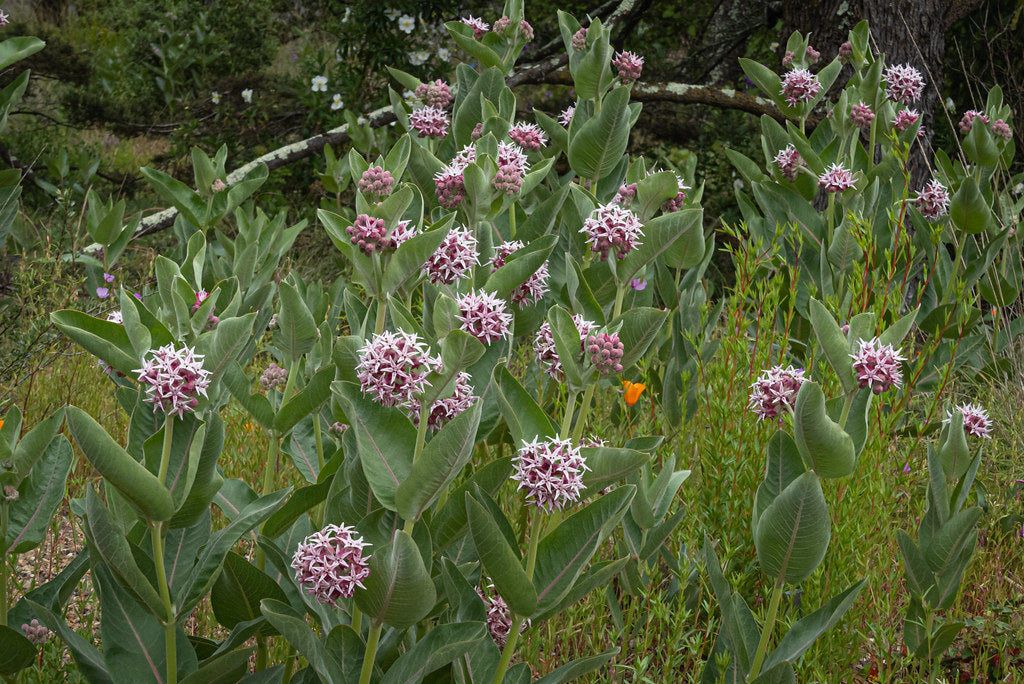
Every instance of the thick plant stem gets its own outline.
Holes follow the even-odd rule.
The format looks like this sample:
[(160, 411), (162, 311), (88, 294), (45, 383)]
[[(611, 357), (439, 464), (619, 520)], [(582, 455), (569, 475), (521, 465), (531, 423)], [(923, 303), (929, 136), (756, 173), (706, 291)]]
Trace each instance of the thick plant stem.
[(166, 485), (165, 481), (169, 465), (169, 461), (173, 436), (174, 420), (173, 415), (167, 415), (165, 419), (161, 458), (159, 469), (158, 478), (159, 482)]
[(325, 460), (323, 443), (322, 430), (319, 411), (313, 413), (315, 443), (317, 452), (318, 464), (318, 473), (323, 470), (325, 464)]
[(361, 626), (361, 622), (362, 614), (360, 609), (353, 603), (352, 609), (351, 624), (352, 629), (357, 633), (355, 634), (360, 634)]
[[(530, 540), (527, 557), (526, 574), (528, 579), (532, 580), (535, 566), (539, 541), (543, 534), (546, 520), (540, 508), (535, 506), (530, 518), (529, 531)], [(523, 616), (513, 614), (510, 631), (505, 644), (498, 667), (493, 678), (493, 684), (501, 684), (516, 646), (524, 620)]]
[[(264, 478), (260, 495), (265, 495), (270, 492), (275, 485), (275, 479), (279, 458), (280, 437), (276, 431), (272, 433), (270, 443), (270, 453), (264, 474)], [(265, 567), (266, 559), (263, 549), (257, 546), (255, 550), (255, 559), (258, 569), (262, 571)]]
[(4, 499), (0, 504), (0, 626), (7, 626), (8, 599), (8, 577), (7, 554), (6, 540), (8, 524), (8, 509), (9, 503)]
[[(416, 442), (414, 450), (412, 463), (415, 464), (421, 455), (425, 444), (428, 420), (430, 413), (430, 406), (421, 401)], [(406, 520), (404, 526), (404, 531), (411, 535), (415, 520)]]
[(615, 302), (611, 320), (618, 318), (621, 312), (626, 291), (626, 287), (622, 285), (617, 286)]
[(377, 300), (377, 308), (375, 326), (374, 331), (376, 336), (383, 333), (385, 328), (387, 308), (387, 304), (386, 300), (382, 298)]
[(378, 646), (382, 628), (382, 623), (374, 623), (371, 628), (369, 634), (359, 681), (359, 684), (368, 684), (371, 678), (376, 652)]
[(164, 537), (166, 530), (164, 523), (157, 522), (150, 525), (154, 562), (161, 599), (165, 610), (165, 618), (163, 622), (165, 633), (165, 644), (167, 668), (166, 684), (175, 684), (177, 679), (176, 648), (176, 621), (174, 617), (174, 611), (171, 601), (164, 563)]
[(579, 393), (575, 390), (570, 390), (570, 392), (562, 422), (560, 432), (560, 436), (563, 440), (569, 438), (572, 421), (572, 416), (575, 410), (576, 401)]
[(840, 427), (845, 429), (845, 426), (848, 419), (852, 404), (856, 396), (856, 390), (845, 394), (844, 403), (839, 422)]
[(572, 435), (572, 439), (574, 443), (578, 444), (580, 440), (587, 418), (597, 383), (596, 381), (587, 386), (580, 408), (579, 416), (576, 421)]
[(768, 643), (776, 621), (779, 606), (783, 592), (784, 581), (781, 573), (776, 581), (771, 598), (766, 620), (750, 671), (747, 677), (748, 682), (753, 680), (759, 673), (765, 657)]

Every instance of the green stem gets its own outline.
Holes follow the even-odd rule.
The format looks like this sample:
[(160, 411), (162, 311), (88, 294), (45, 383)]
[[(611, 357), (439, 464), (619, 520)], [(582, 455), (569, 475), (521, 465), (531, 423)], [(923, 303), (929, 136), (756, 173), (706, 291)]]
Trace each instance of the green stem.
[(369, 633), (360, 677), (359, 684), (369, 684), (373, 669), (373, 666), (382, 628), (382, 623), (376, 623), (372, 625)]
[[(5, 498), (0, 500), (0, 626), (7, 626), (8, 600), (8, 576), (6, 539), (8, 524), (8, 502)], [(1, 487), (0, 489), (0, 497), (4, 497)]]
[(296, 656), (296, 649), (289, 644), (287, 656), (285, 662), (285, 668), (281, 683), (282, 684), (290, 684), (294, 671)]
[[(427, 402), (421, 401), (421, 403), (415, 448), (412, 462), (414, 465), (421, 455), (425, 444), (428, 421), (430, 413), (430, 407)], [(404, 531), (411, 535), (415, 520), (405, 520)]]
[(377, 311), (375, 325), (375, 335), (379, 335), (383, 333), (385, 328), (386, 318), (387, 304), (386, 300), (382, 298), (377, 300)]
[(952, 275), (949, 279), (949, 283), (943, 295), (940, 306), (945, 305), (953, 288), (953, 285), (959, 275), (960, 267), (963, 253), (966, 242), (966, 236), (961, 235), (958, 242), (953, 263), (954, 270)]
[(164, 537), (166, 530), (164, 523), (156, 522), (150, 525), (151, 536), (154, 561), (160, 594), (165, 610), (165, 620), (162, 620), (165, 632), (165, 645), (167, 669), (166, 684), (175, 684), (177, 679), (176, 650), (176, 621), (174, 617), (174, 611), (171, 601), (164, 563)]
[[(274, 486), (279, 457), (280, 435), (275, 431), (271, 434), (269, 459), (264, 472), (264, 478), (261, 491), (261, 495), (265, 495), (271, 491)], [(259, 570), (264, 570), (266, 561), (265, 554), (261, 548), (257, 546), (255, 550), (255, 558), (256, 564)]]
[(515, 207), (514, 205), (510, 208), (509, 213), (510, 235), (510, 240), (514, 240), (516, 236), (516, 216)]
[(618, 285), (617, 287), (615, 303), (611, 320), (615, 320), (621, 313), (626, 289), (626, 285)]
[(560, 432), (560, 437), (563, 439), (567, 439), (570, 435), (570, 430), (572, 422), (572, 416), (574, 412), (576, 402), (579, 392), (575, 390), (570, 390), (570, 392), (562, 422)]
[(839, 422), (840, 428), (845, 428), (846, 423), (854, 400), (856, 395), (856, 390), (845, 395), (844, 403)]
[(767, 646), (775, 624), (782, 595), (784, 583), (782, 574), (776, 580), (771, 599), (766, 620), (751, 668), (747, 678), (748, 681), (754, 679), (759, 673), (766, 654)]
[(827, 209), (828, 215), (828, 230), (824, 238), (824, 250), (827, 251), (832, 239), (835, 222), (834, 212), (835, 196), (835, 192), (830, 192), (828, 198), (828, 205)]
[(929, 608), (925, 608), (926, 612), (925, 633), (927, 641), (929, 659), (928, 661), (930, 670), (929, 673), (929, 684), (935, 683), (936, 672), (938, 664), (937, 658), (932, 659), (932, 629), (934, 622), (935, 613)]
[(318, 462), (318, 473), (324, 469), (325, 461), (321, 423), (319, 411), (313, 413), (314, 429), (314, 433)]
[[(530, 539), (527, 559), (526, 572), (528, 579), (532, 580), (535, 566), (539, 541), (543, 535), (545, 519), (540, 507), (534, 507), (530, 517), (529, 532)], [(493, 684), (501, 684), (513, 654), (515, 650), (524, 620), (523, 616), (514, 614), (509, 634), (493, 679)]]
[(165, 421), (161, 458), (158, 477), (160, 483), (165, 484), (165, 481), (169, 466), (169, 461), (173, 436), (174, 419), (172, 415), (167, 415)]
[(258, 672), (265, 670), (267, 668), (268, 660), (268, 656), (267, 637), (259, 637), (256, 644), (257, 648), (255, 671)]
[(361, 628), (361, 624), (362, 614), (359, 608), (353, 603), (352, 609), (353, 609), (351, 620), (351, 626), (354, 632), (359, 635)]
[(582, 434), (588, 415), (592, 399), (596, 388), (597, 383), (596, 381), (587, 386), (580, 408), (579, 416), (576, 421), (572, 436), (573, 443), (578, 444), (581, 438)]
[(876, 133), (876, 127), (877, 118), (873, 119), (870, 125), (869, 133), (868, 154), (868, 158), (869, 162), (868, 169), (871, 169), (874, 165), (874, 158), (875, 156), (874, 152)]

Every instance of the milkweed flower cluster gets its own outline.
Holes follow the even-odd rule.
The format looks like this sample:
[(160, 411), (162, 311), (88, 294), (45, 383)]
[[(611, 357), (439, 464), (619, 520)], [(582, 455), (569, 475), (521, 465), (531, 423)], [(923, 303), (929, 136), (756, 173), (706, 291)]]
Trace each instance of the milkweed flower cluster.
[[(470, 384), (471, 376), (465, 372), (461, 372), (457, 375), (454, 391), (451, 396), (439, 399), (433, 402), (429, 412), (427, 425), (429, 429), (436, 431), (469, 408), (480, 398), (473, 395), (473, 388)], [(418, 407), (408, 407), (410, 419), (418, 426), (419, 420)]]
[(996, 135), (1004, 140), (1008, 142), (1012, 139), (1012, 131), (1008, 123), (1007, 123), (1002, 119), (998, 119), (991, 124), (991, 129), (994, 135)]
[[(559, 381), (563, 380), (563, 367), (558, 354), (549, 322), (545, 320), (541, 325), (534, 339), (533, 348), (536, 356), (543, 370), (552, 378)], [(580, 354), (585, 350), (584, 339), (598, 328), (595, 323), (584, 319), (578, 314), (574, 314), (572, 318), (581, 339)]]
[(503, 142), (498, 144), (497, 157), (497, 164), (498, 168), (492, 183), (495, 189), (510, 194), (514, 194), (520, 190), (528, 167), (527, 156), (517, 144)]
[(451, 229), (438, 248), (423, 266), (423, 270), (432, 284), (452, 284), (459, 280), (470, 278), (470, 268), (478, 264), (479, 257), (477, 249), (478, 243), (471, 229), (459, 225)]
[(622, 372), (623, 368), (621, 361), (624, 354), (624, 346), (617, 333), (601, 333), (588, 335), (586, 339), (586, 349), (594, 365), (602, 376)]
[[(512, 628), (512, 616), (506, 602), (497, 592), (493, 584), (488, 586), (486, 591), (476, 587), (476, 592), (485, 605), (488, 630), (491, 637), (499, 649), (504, 649), (509, 634)], [(520, 634), (529, 626), (531, 620), (527, 619), (521, 624)]]
[(929, 220), (935, 220), (947, 214), (950, 201), (949, 193), (944, 185), (935, 178), (920, 191), (915, 201), (915, 205), (924, 217)]
[(363, 556), (363, 549), (371, 545), (355, 534), (355, 528), (344, 525), (328, 524), (321, 530), (305, 538), (295, 551), (291, 565), (296, 574), (296, 581), (320, 603), (334, 607), (341, 598), (352, 598), (356, 587), (365, 588), (362, 582), (371, 574), (368, 565), (369, 555)]
[[(518, 305), (520, 309), (539, 301), (547, 291), (547, 283), (549, 276), (549, 269), (546, 261), (536, 270), (529, 277), (510, 294), (510, 301)], [(496, 248), (495, 253), (491, 260), (492, 271), (505, 265), (507, 257), (516, 251), (523, 248), (524, 244), (518, 240), (504, 242)]]
[(973, 124), (976, 119), (981, 121), (986, 124), (990, 124), (990, 121), (983, 111), (975, 110), (967, 110), (958, 125), (961, 132), (965, 134), (969, 133), (973, 126)]
[(21, 630), (26, 639), (34, 645), (39, 646), (47, 642), (50, 638), (52, 633), (48, 628), (40, 624), (37, 619), (33, 619), (30, 623), (21, 624)]
[[(984, 438), (991, 438), (990, 432), (992, 425), (992, 421), (989, 416), (987, 411), (977, 404), (971, 403), (965, 403), (955, 406), (954, 410), (958, 411), (962, 414), (965, 433), (972, 436)], [(944, 422), (949, 423), (952, 415), (947, 411), (947, 418)]]
[(904, 131), (908, 129), (916, 123), (921, 115), (914, 109), (902, 109), (897, 112), (894, 121), (894, 127), (900, 131)]
[(378, 165), (374, 165), (363, 172), (358, 183), (358, 187), (359, 191), (365, 194), (370, 194), (382, 197), (390, 194), (395, 184), (395, 180), (390, 172)]
[(460, 19), (461, 23), (471, 27), (474, 33), (474, 39), (479, 40), (489, 29), (489, 24), (482, 19), (473, 17), (471, 14), (470, 16)]
[(167, 415), (177, 414), (180, 419), (186, 411), (194, 411), (198, 404), (198, 396), (205, 396), (209, 383), (210, 372), (204, 369), (202, 363), (203, 355), (196, 354), (192, 348), (184, 346), (179, 350), (172, 343), (149, 352), (153, 358), (144, 359), (142, 368), (132, 371), (138, 374), (138, 381), (147, 387), (145, 401), (154, 405), (154, 411), (161, 410)]
[(853, 360), (853, 370), (860, 387), (870, 387), (874, 394), (879, 394), (895, 386), (902, 387), (902, 373), (899, 362), (907, 360), (891, 345), (883, 344), (877, 337), (869, 340), (861, 340), (857, 352), (849, 355)]
[(850, 41), (848, 40), (841, 44), (838, 50), (838, 57), (841, 62), (845, 63), (849, 61), (853, 55), (852, 45)]
[(850, 121), (859, 128), (868, 128), (875, 119), (875, 115), (869, 105), (859, 102), (851, 107)]
[(571, 46), (574, 51), (582, 51), (586, 49), (587, 32), (587, 28), (581, 27), (572, 37), (571, 42)]
[(777, 366), (762, 371), (761, 375), (751, 385), (752, 390), (749, 401), (749, 408), (753, 408), (759, 420), (780, 416), (784, 411), (791, 412), (794, 408), (797, 394), (800, 388), (805, 381), (805, 370), (797, 369), (791, 365), (787, 367)]
[(891, 65), (885, 71), (883, 77), (886, 83), (886, 95), (890, 100), (907, 105), (917, 101), (921, 96), (924, 85), (924, 79), (918, 70), (908, 64), (902, 65)]
[(559, 115), (558, 121), (562, 126), (567, 128), (570, 124), (574, 114), (575, 110), (575, 106), (571, 105), (562, 111)]
[(841, 192), (854, 187), (855, 183), (851, 172), (843, 167), (840, 163), (834, 163), (819, 177), (818, 186), (824, 189), (828, 192)]
[(463, 173), (466, 167), (475, 160), (475, 148), (471, 146), (465, 146), (452, 160), (447, 166), (435, 174), (435, 192), (442, 207), (452, 209), (458, 206), (464, 197), (465, 191)]
[(439, 371), (443, 366), (440, 357), (430, 357), (427, 346), (415, 333), (385, 331), (369, 340), (358, 352), (360, 360), (356, 368), (362, 391), (364, 395), (385, 406), (399, 406), (406, 407), (417, 406), (419, 397), (430, 384), (427, 379), (431, 372)]
[(809, 102), (819, 93), (821, 85), (816, 76), (806, 69), (793, 69), (785, 74), (782, 80), (781, 93), (789, 105), (794, 107), (801, 103)]
[(357, 247), (364, 255), (370, 256), (376, 251), (382, 251), (386, 246), (386, 234), (385, 221), (380, 218), (372, 217), (366, 214), (359, 214), (353, 223), (345, 229), (348, 234), (353, 245)]
[(586, 234), (586, 242), (590, 247), (591, 251), (599, 255), (601, 261), (607, 260), (610, 251), (614, 249), (616, 258), (623, 259), (629, 252), (642, 244), (639, 239), (643, 237), (642, 225), (637, 217), (632, 211), (613, 203), (595, 209), (585, 221), (579, 232)]
[(410, 113), (409, 118), (410, 124), (420, 137), (441, 138), (447, 134), (449, 123), (448, 117), (444, 110), (438, 107), (428, 105), (420, 108)]
[(584, 472), (590, 470), (580, 452), (580, 448), (567, 439), (549, 438), (543, 442), (536, 438), (531, 442), (525, 441), (513, 461), (515, 471), (510, 479), (519, 482), (518, 489), (526, 490), (526, 501), (547, 513), (562, 509), (580, 500), (580, 494), (585, 487), (582, 478)]
[(790, 181), (795, 181), (799, 168), (805, 165), (804, 161), (799, 153), (791, 143), (785, 148), (778, 151), (774, 158), (774, 163), (779, 166), (782, 177)]
[(276, 363), (271, 362), (260, 378), (260, 382), (265, 391), (284, 385), (287, 380), (288, 373), (287, 369), (279, 367)]
[(617, 192), (616, 196), (612, 199), (612, 203), (618, 204), (624, 207), (630, 207), (637, 194), (638, 184), (636, 183), (624, 183)]
[(461, 313), (456, 317), (462, 324), (460, 328), (486, 345), (501, 339), (511, 337), (512, 314), (507, 311), (505, 301), (497, 297), (495, 293), (472, 291), (457, 298), (457, 304)]
[(677, 175), (677, 193), (675, 197), (664, 202), (661, 207), (662, 213), (672, 213), (681, 209), (684, 205), (686, 197), (686, 190), (690, 190), (690, 186), (686, 185), (683, 179)]
[(414, 93), (416, 97), (422, 100), (425, 105), (431, 106), (442, 109), (447, 109), (454, 99), (451, 91), (449, 85), (440, 79), (436, 79), (433, 83), (423, 83), (416, 87)]
[(638, 80), (642, 72), (643, 58), (630, 51), (619, 51), (614, 57), (611, 62), (612, 66), (616, 68), (621, 85), (629, 85)]
[(820, 52), (815, 49), (812, 46), (808, 45), (805, 51), (805, 55), (808, 63), (813, 65), (819, 61), (820, 57)]
[(546, 145), (547, 141), (546, 135), (540, 127), (535, 124), (524, 122), (518, 122), (511, 127), (508, 134), (510, 139), (525, 150), (532, 151), (537, 151)]

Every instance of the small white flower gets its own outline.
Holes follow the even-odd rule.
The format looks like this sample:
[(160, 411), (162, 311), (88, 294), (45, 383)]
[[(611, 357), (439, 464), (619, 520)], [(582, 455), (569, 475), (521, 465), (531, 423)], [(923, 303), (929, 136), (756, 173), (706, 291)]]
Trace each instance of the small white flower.
[(417, 66), (424, 64), (430, 56), (430, 52), (428, 51), (422, 50), (408, 53), (409, 60), (412, 65)]
[(1013, 192), (1018, 195), (1024, 192), (1024, 182), (1018, 182), (1012, 189)]
[(406, 14), (401, 16), (398, 21), (398, 25), (400, 30), (410, 35), (415, 30), (416, 24), (416, 20), (411, 16)]
[(242, 98), (245, 103), (251, 103), (252, 99), (253, 89), (244, 89), (241, 93)]
[(327, 88), (328, 80), (326, 76), (318, 75), (311, 78), (311, 90), (314, 92), (326, 92)]
[(336, 62), (341, 62), (343, 58), (341, 54), (340, 49), (336, 49), (335, 52), (335, 58)]
[(944, 105), (947, 110), (951, 112), (955, 112), (955, 103), (951, 97), (947, 97), (945, 100)]
[(347, 23), (350, 17), (351, 13), (351, 7), (347, 7), (345, 12), (341, 20), (341, 23)]
[(330, 107), (333, 110), (337, 110), (342, 109), (344, 105), (340, 93), (334, 93)]
[(733, 181), (733, 185), (735, 190), (741, 190), (745, 188), (745, 184), (743, 180), (738, 178)]
[(211, 94), (211, 100), (214, 105), (219, 105), (220, 103), (220, 93), (217, 91), (213, 91)]
[[(403, 100), (407, 103), (410, 103), (417, 100), (414, 91), (407, 89), (402, 93)], [(410, 59), (412, 54), (410, 53)]]
[(437, 56), (441, 61), (448, 62), (450, 57), (450, 51), (445, 47), (440, 47), (437, 51)]
[(777, 42), (772, 42), (769, 47), (770, 51), (774, 52), (778, 50), (780, 43), (776, 41)]
[(390, 20), (394, 20), (398, 18), (401, 14), (400, 10), (392, 9), (386, 9), (384, 12), (385, 16)]

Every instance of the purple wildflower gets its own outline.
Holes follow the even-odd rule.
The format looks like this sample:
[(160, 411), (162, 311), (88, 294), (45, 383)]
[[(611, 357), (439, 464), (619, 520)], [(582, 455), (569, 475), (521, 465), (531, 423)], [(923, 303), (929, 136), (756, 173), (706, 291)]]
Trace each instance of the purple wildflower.
[(903, 65), (890, 65), (884, 73), (883, 78), (886, 82), (886, 95), (890, 100), (907, 105), (917, 101), (921, 96), (924, 85), (924, 79), (918, 70), (908, 64)]
[(571, 46), (574, 51), (582, 51), (586, 49), (587, 32), (587, 28), (581, 27), (572, 37), (571, 42)]
[(616, 54), (611, 62), (612, 66), (616, 68), (621, 85), (629, 85), (638, 80), (641, 74), (644, 59), (632, 52), (626, 51), (621, 51)]
[(624, 207), (630, 207), (637, 194), (638, 184), (636, 183), (632, 183), (628, 184), (624, 184), (620, 187), (612, 201), (614, 203)]
[[(512, 619), (511, 612), (503, 598), (497, 592), (493, 584), (488, 586), (486, 591), (476, 587), (476, 592), (484, 603), (486, 610), (488, 631), (492, 639), (499, 649), (504, 649), (509, 634), (512, 628)], [(530, 621), (527, 619), (521, 624), (520, 633), (526, 629)]]
[(1008, 123), (1002, 119), (998, 119), (991, 124), (991, 129), (994, 134), (1000, 137), (1008, 143), (1012, 138), (1012, 131)]
[(348, 234), (353, 245), (357, 247), (364, 255), (369, 256), (375, 252), (384, 250), (387, 245), (387, 239), (384, 219), (372, 217), (366, 214), (359, 214), (353, 223), (345, 229)]
[(851, 41), (846, 41), (840, 45), (838, 52), (838, 57), (841, 62), (845, 63), (849, 61), (853, 55), (852, 46)]
[(858, 351), (850, 356), (853, 360), (853, 369), (861, 388), (870, 386), (873, 393), (878, 394), (889, 389), (893, 386), (902, 387), (902, 373), (899, 362), (907, 360), (891, 345), (883, 344), (877, 337), (870, 340), (861, 340)]
[(509, 194), (513, 194), (519, 191), (528, 167), (527, 156), (517, 144), (503, 142), (498, 144), (497, 157), (497, 171), (492, 183), (495, 189)]
[[(547, 290), (547, 281), (549, 277), (549, 271), (547, 262), (545, 262), (527, 278), (525, 282), (516, 288), (510, 295), (510, 301), (519, 305), (520, 309), (541, 299)], [(507, 257), (516, 251), (523, 248), (524, 244), (518, 240), (504, 242), (496, 248), (495, 253), (491, 260), (492, 271), (505, 266)]]
[(782, 177), (790, 181), (795, 181), (797, 174), (799, 168), (805, 165), (801, 156), (794, 146), (790, 144), (775, 155), (774, 162), (779, 166)]
[(869, 106), (863, 103), (859, 102), (852, 106), (851, 110), (850, 119), (853, 124), (859, 128), (868, 128), (875, 119), (875, 115)]
[(806, 69), (793, 69), (785, 74), (782, 80), (781, 92), (790, 106), (796, 106), (802, 102), (806, 103), (813, 99), (820, 91), (821, 85), (816, 76)]
[(442, 138), (447, 134), (449, 123), (448, 117), (444, 110), (433, 106), (424, 106), (410, 113), (409, 118), (410, 124), (420, 137)]
[(589, 335), (586, 339), (586, 349), (594, 365), (601, 375), (609, 375), (615, 373), (621, 373), (623, 369), (621, 362), (624, 352), (624, 346), (617, 333), (598, 333)]
[(489, 24), (482, 19), (474, 17), (471, 15), (466, 18), (460, 18), (461, 23), (471, 27), (474, 32), (474, 39), (479, 40), (489, 29)]
[(894, 127), (900, 131), (905, 131), (916, 123), (920, 116), (916, 110), (912, 109), (902, 109), (897, 112), (894, 121)]
[(570, 124), (574, 114), (575, 106), (571, 105), (568, 107), (559, 114), (559, 123), (564, 127), (568, 127)]
[(470, 278), (469, 269), (478, 264), (479, 256), (477, 250), (478, 242), (471, 229), (465, 227), (457, 226), (450, 231), (444, 239), (439, 247), (423, 266), (423, 270), (433, 284), (452, 284), (461, 279), (466, 279)]
[[(453, 419), (472, 406), (480, 398), (473, 395), (473, 388), (470, 383), (471, 376), (465, 372), (460, 372), (456, 378), (454, 391), (451, 396), (440, 399), (434, 401), (429, 412), (427, 424), (429, 429), (437, 431), (445, 424)], [(418, 427), (419, 421), (418, 408), (409, 407), (410, 417)]]
[[(959, 411), (963, 417), (963, 425), (966, 434), (977, 437), (986, 438), (991, 438), (990, 432), (992, 425), (992, 421), (987, 411), (977, 404), (971, 403), (964, 403), (955, 406), (955, 410)], [(948, 416), (945, 422), (949, 422), (950, 418)], [(947, 411), (947, 416), (951, 415)]]
[(33, 645), (40, 646), (48, 641), (52, 633), (48, 628), (40, 624), (37, 619), (33, 619), (30, 623), (22, 624), (20, 629), (24, 635)]
[(271, 362), (260, 378), (260, 382), (263, 388), (268, 391), (272, 389), (277, 388), (285, 384), (287, 380), (288, 373), (287, 369), (281, 368), (275, 363)]
[(945, 186), (936, 179), (932, 179), (923, 189), (919, 191), (918, 196), (915, 200), (915, 205), (924, 217), (933, 221), (947, 214), (950, 201), (949, 193)]
[(812, 46), (808, 45), (805, 51), (805, 54), (808, 64), (815, 64), (819, 61), (820, 57), (820, 52), (813, 48)]
[(390, 172), (377, 164), (364, 171), (358, 183), (358, 188), (360, 192), (381, 197), (390, 194), (395, 184), (395, 180)]
[(328, 524), (321, 530), (307, 537), (297, 548), (291, 564), (296, 573), (296, 579), (319, 603), (335, 607), (340, 598), (352, 598), (356, 587), (364, 588), (363, 582), (370, 574), (368, 563), (369, 555), (363, 557), (363, 549), (370, 544), (354, 534), (356, 528), (343, 525)]
[(417, 98), (421, 99), (425, 105), (431, 106), (442, 109), (447, 109), (454, 99), (449, 85), (440, 79), (436, 79), (433, 83), (423, 83), (416, 87), (414, 94)]
[(840, 163), (834, 163), (819, 177), (818, 186), (824, 189), (828, 192), (841, 192), (854, 187), (854, 180), (851, 172), (843, 167)]
[(511, 337), (512, 314), (508, 312), (505, 301), (497, 297), (495, 293), (482, 292), (478, 294), (474, 291), (458, 297), (456, 301), (461, 313), (456, 317), (462, 324), (460, 328), (486, 345), (501, 339)]
[(804, 369), (795, 369), (791, 364), (787, 369), (779, 366), (764, 370), (755, 382), (751, 384), (752, 391), (750, 397), (749, 407), (755, 410), (759, 420), (780, 416), (784, 411), (792, 412), (798, 391), (806, 379)]
[(646, 288), (647, 284), (647, 279), (638, 278), (636, 279), (632, 279), (630, 282), (631, 287), (636, 291), (642, 291)]
[(172, 343), (149, 352), (153, 358), (143, 360), (143, 367), (132, 372), (138, 373), (138, 381), (147, 387), (145, 401), (154, 404), (154, 411), (161, 410), (168, 415), (177, 414), (180, 419), (186, 411), (194, 411), (198, 403), (198, 396), (206, 396), (210, 372), (204, 369), (202, 365), (203, 356), (195, 354), (194, 350), (186, 346), (178, 350)]
[(524, 122), (519, 122), (511, 127), (508, 134), (510, 139), (524, 149), (530, 151), (537, 151), (546, 145), (547, 141), (545, 133), (535, 124)]
[(975, 119), (980, 119), (983, 123), (988, 124), (990, 121), (983, 111), (975, 110), (967, 110), (964, 114), (959, 124), (960, 131), (965, 134), (970, 132)]
[(601, 261), (607, 260), (610, 251), (614, 248), (616, 258), (623, 259), (632, 250), (642, 244), (639, 239), (643, 237), (642, 227), (638, 218), (633, 212), (616, 204), (608, 204), (595, 209), (585, 221), (579, 232), (586, 234), (586, 243), (590, 245), (591, 251), (599, 255)]
[(589, 470), (578, 446), (574, 446), (570, 440), (550, 438), (543, 442), (536, 438), (531, 442), (525, 441), (513, 461), (515, 472), (510, 479), (519, 482), (518, 489), (526, 489), (527, 501), (548, 514), (580, 500), (580, 492), (585, 488), (582, 479), (584, 471)]
[(375, 401), (385, 406), (418, 406), (419, 397), (429, 385), (427, 378), (431, 372), (438, 371), (443, 367), (440, 357), (431, 357), (426, 346), (415, 333), (385, 331), (369, 340), (359, 351), (360, 360), (356, 368), (363, 394), (371, 396)]
[[(545, 320), (541, 325), (534, 339), (533, 348), (536, 356), (543, 370), (551, 377), (559, 381), (563, 380), (563, 367), (560, 361), (549, 322)], [(581, 355), (585, 346), (583, 342), (590, 333), (597, 329), (597, 324), (583, 319), (581, 315), (575, 314), (572, 318), (581, 339), (580, 350)]]

